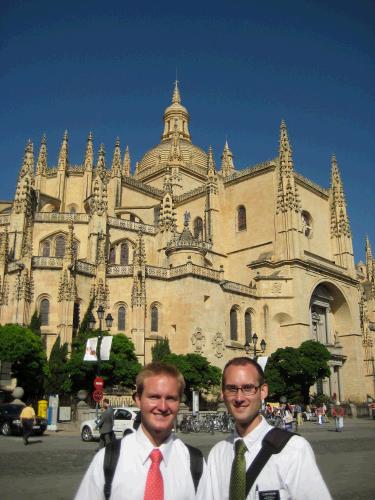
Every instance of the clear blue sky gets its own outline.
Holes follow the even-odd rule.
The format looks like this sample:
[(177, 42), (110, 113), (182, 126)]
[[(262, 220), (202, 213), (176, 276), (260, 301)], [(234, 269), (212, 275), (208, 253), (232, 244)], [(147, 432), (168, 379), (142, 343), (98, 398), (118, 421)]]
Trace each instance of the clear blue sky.
[(343, 179), (353, 233), (356, 261), (364, 257), (364, 236), (368, 233), (375, 251), (374, 205), (375, 113), (375, 3), (369, 0), (347, 1), (226, 1), (174, 2), (82, 1), (2, 0), (0, 6), (0, 89), (1, 101), (0, 152), (2, 176), (0, 187), (0, 199), (12, 199), (26, 141), (31, 137), (37, 154), (42, 134), (47, 133), (49, 166), (55, 165), (64, 129), (69, 131), (70, 163), (82, 163), (88, 131), (93, 130), (96, 152), (103, 141), (107, 152), (107, 166), (111, 162), (115, 137), (120, 136), (122, 149), (129, 144), (133, 167), (149, 148), (158, 143), (162, 129), (162, 114), (169, 102), (177, 68), (184, 103), (190, 113), (193, 142), (205, 149), (212, 144), (218, 165), (226, 135), (234, 155), (237, 169), (277, 156), (280, 120), (285, 118), (293, 148), (296, 171), (325, 187), (329, 187), (331, 154), (336, 153)]

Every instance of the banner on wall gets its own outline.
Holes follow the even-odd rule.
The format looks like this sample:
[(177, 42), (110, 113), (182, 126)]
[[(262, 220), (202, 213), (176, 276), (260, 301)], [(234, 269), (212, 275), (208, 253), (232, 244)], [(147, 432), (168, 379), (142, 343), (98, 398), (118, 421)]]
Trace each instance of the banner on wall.
[(110, 358), (110, 354), (112, 341), (113, 337), (111, 336), (106, 336), (102, 338), (102, 339), (100, 347), (100, 360), (109, 360)]

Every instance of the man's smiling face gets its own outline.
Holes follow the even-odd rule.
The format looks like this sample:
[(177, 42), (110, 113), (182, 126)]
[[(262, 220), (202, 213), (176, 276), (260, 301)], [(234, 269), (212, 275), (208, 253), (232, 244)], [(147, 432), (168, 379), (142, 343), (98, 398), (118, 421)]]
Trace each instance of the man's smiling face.
[(144, 380), (143, 391), (141, 395), (136, 395), (136, 402), (141, 411), (142, 426), (143, 430), (154, 445), (158, 446), (167, 438), (171, 431), (180, 406), (179, 384), (176, 378), (165, 374), (149, 376)]

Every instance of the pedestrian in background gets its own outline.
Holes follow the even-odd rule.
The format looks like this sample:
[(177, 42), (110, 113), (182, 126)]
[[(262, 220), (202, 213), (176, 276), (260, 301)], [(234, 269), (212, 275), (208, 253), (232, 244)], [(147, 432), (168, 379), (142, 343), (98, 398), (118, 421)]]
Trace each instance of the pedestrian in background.
[(24, 407), (22, 411), (21, 410), (20, 419), (22, 424), (23, 438), (24, 445), (28, 445), (28, 440), (30, 436), (32, 433), (33, 426), (35, 423), (35, 419), (36, 415), (31, 403), (28, 404), (28, 405)]
[(108, 399), (106, 397), (103, 401), (104, 412), (103, 412), (97, 425), (100, 431), (100, 440), (98, 450), (104, 447), (108, 444), (115, 438), (113, 430), (114, 422), (114, 411)]
[(342, 407), (338, 401), (334, 407), (333, 407), (332, 411), (332, 415), (334, 418), (336, 430), (336, 432), (341, 432), (343, 431), (345, 410), (344, 411), (343, 405)]
[(298, 402), (294, 407), (296, 422), (297, 427), (299, 427), (303, 425), (302, 411), (302, 407)]

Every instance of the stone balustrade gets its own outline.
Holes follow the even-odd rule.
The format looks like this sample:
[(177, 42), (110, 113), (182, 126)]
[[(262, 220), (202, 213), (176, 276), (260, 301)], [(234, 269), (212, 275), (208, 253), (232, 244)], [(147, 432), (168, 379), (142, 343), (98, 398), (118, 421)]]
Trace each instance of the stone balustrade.
[(10, 222), (10, 215), (0, 215), (0, 225), (8, 225)]
[(71, 223), (69, 222), (78, 223), (88, 223), (89, 219), (89, 215), (85, 213), (74, 214), (72, 213), (60, 213), (50, 212), (46, 213), (42, 212), (37, 212), (34, 217), (35, 222), (66, 223)]
[(63, 259), (60, 257), (51, 257), (36, 256), (32, 257), (32, 267), (35, 268), (48, 268), (61, 269), (63, 264)]
[(157, 233), (157, 228), (151, 225), (135, 222), (128, 220), (121, 219), (114, 217), (108, 217), (107, 221), (109, 226), (138, 232), (141, 231), (145, 234), (151, 234), (153, 235)]
[(75, 269), (77, 273), (84, 274), (91, 276), (95, 276), (96, 272), (96, 266), (93, 264), (83, 261), (79, 260), (77, 261), (76, 262)]
[(133, 274), (133, 265), (109, 265), (107, 269), (107, 275), (110, 276), (132, 276)]

